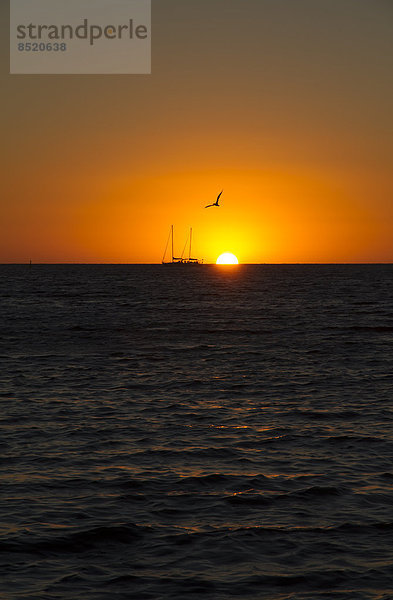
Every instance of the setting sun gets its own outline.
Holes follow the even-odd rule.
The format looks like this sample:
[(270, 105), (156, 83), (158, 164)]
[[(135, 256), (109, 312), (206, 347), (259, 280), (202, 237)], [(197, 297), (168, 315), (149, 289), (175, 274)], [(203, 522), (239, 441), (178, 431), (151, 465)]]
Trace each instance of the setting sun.
[(221, 265), (225, 264), (229, 265), (238, 264), (238, 260), (236, 256), (231, 253), (227, 252), (222, 254), (217, 258), (216, 264), (220, 264)]

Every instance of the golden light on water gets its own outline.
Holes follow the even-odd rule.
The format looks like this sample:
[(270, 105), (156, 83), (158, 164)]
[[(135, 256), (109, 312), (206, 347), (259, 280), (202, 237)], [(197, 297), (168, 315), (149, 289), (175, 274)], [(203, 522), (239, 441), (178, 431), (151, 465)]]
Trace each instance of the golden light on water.
[(236, 256), (234, 254), (227, 252), (226, 252), (222, 254), (217, 258), (216, 264), (221, 265), (231, 265), (238, 264), (238, 260)]

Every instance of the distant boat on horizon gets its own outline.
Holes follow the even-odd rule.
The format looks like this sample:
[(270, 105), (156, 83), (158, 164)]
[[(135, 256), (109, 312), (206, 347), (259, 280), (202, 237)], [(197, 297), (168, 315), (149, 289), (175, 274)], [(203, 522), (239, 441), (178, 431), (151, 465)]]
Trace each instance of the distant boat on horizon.
[[(175, 264), (198, 265), (203, 264), (203, 260), (192, 257), (191, 253), (192, 247), (192, 228), (191, 228), (182, 253), (180, 257), (174, 257), (174, 227), (172, 224), (171, 226), (169, 235), (162, 260), (162, 264), (168, 265), (169, 264)], [(169, 243), (171, 239), (171, 260), (167, 261), (165, 260)], [(189, 239), (189, 251), (188, 258), (183, 257), (185, 249), (187, 245)]]

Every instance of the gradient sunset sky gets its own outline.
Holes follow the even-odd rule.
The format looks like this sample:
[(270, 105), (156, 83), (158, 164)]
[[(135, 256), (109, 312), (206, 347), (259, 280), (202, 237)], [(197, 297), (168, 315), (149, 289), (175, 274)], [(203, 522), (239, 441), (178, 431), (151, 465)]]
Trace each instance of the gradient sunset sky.
[[(182, 250), (190, 225), (194, 232), (194, 255), (211, 263), (224, 251), (233, 252), (242, 263), (275, 262), (391, 262), (393, 258), (393, 93), (393, 2), (389, 0), (152, 0), (152, 75), (9, 75), (9, 10), (2, 2), (2, 58), (1, 92), (3, 131), (1, 151), (0, 262), (37, 262), (160, 263), (171, 223), (175, 225), (177, 253)], [(221, 208), (203, 209), (206, 204), (213, 202), (222, 188)]]

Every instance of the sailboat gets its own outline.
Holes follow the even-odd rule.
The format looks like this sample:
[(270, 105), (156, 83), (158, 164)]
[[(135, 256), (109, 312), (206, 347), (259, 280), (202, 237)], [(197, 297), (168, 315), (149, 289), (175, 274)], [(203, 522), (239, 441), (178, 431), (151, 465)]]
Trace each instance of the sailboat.
[[(183, 263), (186, 264), (203, 264), (203, 259), (192, 258), (192, 252), (191, 254), (192, 244), (192, 228), (190, 228), (189, 239), (189, 252), (188, 259), (183, 259)], [(186, 243), (187, 245), (187, 240)], [(184, 249), (183, 252), (184, 254)]]
[[(172, 224), (169, 235), (162, 260), (162, 264), (191, 264), (196, 265), (203, 264), (203, 260), (198, 259), (192, 257), (191, 253), (192, 245), (192, 228), (191, 228), (182, 253), (180, 257), (174, 257), (174, 227)], [(169, 242), (171, 239), (171, 261), (165, 261)], [(189, 238), (189, 250), (188, 259), (183, 257), (187, 244)]]

